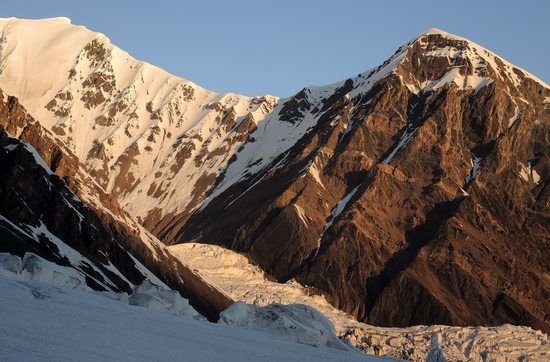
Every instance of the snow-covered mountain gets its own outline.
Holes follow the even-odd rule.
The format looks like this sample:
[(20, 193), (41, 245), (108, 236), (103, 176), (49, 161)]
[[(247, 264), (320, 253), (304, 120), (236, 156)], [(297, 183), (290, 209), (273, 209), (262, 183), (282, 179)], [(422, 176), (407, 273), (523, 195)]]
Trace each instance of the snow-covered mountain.
[[(35, 146), (48, 133), (48, 145), (65, 148), (74, 158), (79, 170), (76, 174), (68, 167), (53, 167), (86, 202), (86, 196), (135, 231), (142, 244), (131, 242), (148, 268), (155, 264), (155, 255), (167, 255), (149, 232), (168, 245), (191, 241), (218, 244), (243, 253), (280, 282), (294, 279), (313, 288), (335, 306), (361, 321), (384, 326), (405, 326), (417, 324), (494, 325), (513, 322), (549, 332), (550, 254), (549, 174), (550, 88), (541, 80), (469, 40), (433, 28), (404, 44), (382, 65), (351, 78), (327, 86), (309, 86), (287, 99), (266, 96), (253, 98), (230, 94), (217, 94), (137, 60), (110, 43), (106, 36), (72, 24), (66, 19), (23, 20), (0, 19), (0, 89), (17, 98), (39, 125), (30, 130), (25, 120), (9, 123), (8, 134), (33, 144), (51, 168), (56, 162), (52, 152)], [(224, 297), (211, 310), (221, 311)], [(171, 271), (163, 268), (162, 274), (169, 278)]]
[[(295, 96), (283, 100), (270, 96), (251, 98), (234, 94), (216, 94), (149, 64), (135, 59), (112, 44), (105, 35), (71, 24), (68, 18), (39, 20), (5, 19), (1, 20), (0, 84), (6, 93), (17, 97), (35, 118), (69, 147), (106, 192), (118, 195), (121, 205), (151, 230), (169, 240), (190, 214), (238, 181), (249, 178), (280, 157), (316, 125), (340, 90), (347, 84), (345, 96), (351, 99), (361, 98), (369, 92), (375, 83), (391, 74), (398, 73), (407, 88), (416, 94), (436, 89), (453, 82), (457, 87), (478, 90), (492, 82), (492, 76), (507, 80), (518, 86), (525, 77), (537, 79), (470, 41), (467, 50), (459, 50), (450, 46), (438, 47), (425, 43), (428, 35), (441, 35), (449, 39), (461, 39), (436, 29), (431, 29), (399, 49), (384, 65), (344, 81), (321, 87), (307, 87)], [(402, 72), (406, 58), (414, 47), (424, 48), (435, 63), (452, 56), (457, 64), (444, 74), (426, 74), (420, 80)], [(349, 130), (347, 122), (343, 119), (334, 121), (333, 127)], [(468, 67), (461, 67), (459, 59), (468, 60)]]
[[(197, 361), (276, 359), (282, 356), (290, 360), (337, 360), (378, 361), (373, 357), (368, 358), (338, 339), (331, 323), (317, 311), (306, 305), (273, 305), (249, 314), (253, 307), (240, 302), (228, 308), (232, 300), (175, 257), (156, 239), (138, 227), (122, 212), (105, 209), (92, 180), (86, 180), (70, 151), (56, 146), (46, 131), (29, 116), (13, 97), (7, 97), (0, 92), (0, 247), (0, 317), (3, 327), (0, 333), (0, 360), (19, 361), (72, 359), (92, 361), (102, 358), (121, 360), (152, 359), (181, 360), (181, 350), (185, 350), (185, 358)], [(26, 126), (21, 138), (33, 137), (40, 152), (28, 143), (8, 136), (4, 128), (12, 129), (23, 120)], [(190, 297), (194, 306), (213, 322), (224, 308), (219, 325), (209, 323), (179, 293)], [(84, 202), (68, 187), (76, 184), (88, 201)], [(61, 173), (70, 168), (74, 172), (62, 178), (53, 173), (52, 168)], [(49, 156), (49, 166), (42, 156)]]
[(39, 20), (4, 19), (0, 21), (1, 43), (0, 85), (6, 93), (17, 97), (35, 118), (68, 146), (107, 193), (118, 195), (122, 206), (140, 220), (154, 218), (148, 224), (158, 223), (168, 214), (187, 212), (196, 207), (237, 148), (246, 140), (251, 130), (271, 111), (279, 99), (269, 96), (251, 98), (233, 94), (216, 94), (149, 64), (137, 60), (113, 45), (105, 35), (91, 31), (81, 26), (72, 26), (67, 18)]

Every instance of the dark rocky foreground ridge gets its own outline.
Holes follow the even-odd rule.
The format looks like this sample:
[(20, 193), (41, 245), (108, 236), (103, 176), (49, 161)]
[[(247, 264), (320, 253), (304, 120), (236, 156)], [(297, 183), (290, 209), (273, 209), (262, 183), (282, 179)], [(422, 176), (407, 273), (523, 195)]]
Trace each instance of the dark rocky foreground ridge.
[[(77, 192), (89, 184), (105, 209), (119, 216), (127, 212), (166, 244), (193, 241), (219, 244), (243, 253), (282, 283), (293, 278), (322, 292), (333, 305), (370, 324), (388, 326), (424, 324), (475, 325), (522, 324), (550, 332), (550, 252), (549, 191), (550, 89), (540, 81), (470, 41), (433, 29), (404, 45), (381, 66), (341, 82), (322, 87), (307, 87), (288, 99), (212, 94), (186, 81), (167, 78), (170, 91), (147, 88), (148, 68), (137, 74), (127, 85), (117, 50), (103, 37), (85, 38), (81, 49), (75, 49), (75, 63), (58, 70), (60, 82), (34, 84), (36, 94), (46, 94), (39, 100), (29, 95), (24, 76), (10, 76), (10, 55), (1, 54), (6, 64), (0, 76), (0, 85), (14, 94), (36, 119), (43, 131), (26, 130), (26, 119), (5, 129), (35, 146), (56, 173), (66, 176), (79, 169), (78, 176), (68, 177), (67, 182)], [(64, 169), (57, 156), (39, 147), (45, 136), (50, 131), (48, 145), (70, 149), (72, 166)], [(154, 257), (142, 251), (146, 266), (152, 265)], [(129, 244), (136, 250), (149, 250), (138, 242)], [(72, 25), (55, 24), (71, 33)], [(141, 64), (129, 66), (132, 70), (145, 68)], [(77, 181), (89, 177), (95, 182)]]
[[(186, 296), (198, 311), (211, 320), (217, 320), (219, 312), (231, 304), (231, 300), (211, 286), (155, 244), (145, 245), (150, 239), (129, 220), (114, 200), (103, 193), (82, 170), (77, 158), (67, 149), (56, 144), (50, 133), (30, 116), (14, 97), (6, 96), (0, 91), (0, 128), (0, 211), (0, 252), (7, 252), (22, 257), (28, 252), (38, 255), (59, 265), (71, 267), (83, 274), (88, 286), (94, 290), (132, 293), (132, 286), (141, 284), (145, 278), (155, 275), (166, 284)], [(21, 125), (23, 129), (18, 139), (10, 137), (6, 130), (12, 131)], [(87, 198), (87, 202), (82, 201), (75, 192)], [(139, 259), (145, 266), (139, 265)]]

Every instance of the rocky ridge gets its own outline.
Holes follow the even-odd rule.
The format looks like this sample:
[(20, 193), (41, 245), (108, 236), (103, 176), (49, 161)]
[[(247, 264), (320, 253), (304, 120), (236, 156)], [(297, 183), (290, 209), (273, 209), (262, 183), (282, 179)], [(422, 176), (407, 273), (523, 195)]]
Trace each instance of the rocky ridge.
[[(181, 218), (190, 213), (204, 198), (204, 192), (211, 188), (220, 170), (226, 165), (237, 148), (248, 139), (248, 135), (273, 108), (277, 101), (277, 97), (267, 96), (251, 98), (234, 94), (216, 94), (144, 62), (137, 60), (113, 45), (105, 35), (71, 25), (68, 19), (23, 20), (11, 18), (0, 21), (2, 36), (0, 75), (2, 88), (6, 93), (17, 97), (40, 123), (78, 157), (86, 170), (106, 193), (117, 196), (121, 205), (136, 218), (150, 229), (159, 229), (171, 216)], [(22, 81), (26, 76), (33, 79), (32, 86)], [(57, 44), (49, 47), (34, 46), (37, 42), (41, 44)]]

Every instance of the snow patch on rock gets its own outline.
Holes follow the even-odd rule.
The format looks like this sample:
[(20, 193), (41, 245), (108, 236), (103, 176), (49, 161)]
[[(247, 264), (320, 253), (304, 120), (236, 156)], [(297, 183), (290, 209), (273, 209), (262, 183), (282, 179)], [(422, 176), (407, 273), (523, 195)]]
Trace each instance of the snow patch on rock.
[(359, 186), (358, 186), (352, 190), (341, 199), (331, 211), (331, 215), (329, 220), (325, 225), (323, 232), (327, 230), (344, 210), (351, 199), (359, 189)]
[(538, 184), (539, 183), (541, 179), (540, 175), (536, 172), (536, 170), (532, 168), (531, 164), (528, 162), (525, 164), (520, 165), (520, 167), (519, 174), (521, 178), (527, 182), (532, 182), (536, 184)]
[(411, 140), (418, 129), (418, 128), (413, 127), (412, 124), (409, 124), (403, 133), (398, 143), (390, 153), (381, 163), (384, 164), (388, 164), (401, 149), (405, 148), (410, 141)]
[(476, 156), (474, 153), (472, 153), (471, 166), (472, 167), (470, 171), (466, 177), (465, 178), (465, 183), (468, 184), (472, 181), (479, 172), (481, 169), (481, 164), (484, 158)]
[(307, 217), (303, 208), (296, 204), (292, 204), (295, 208), (297, 214), (302, 222), (305, 226), (306, 227), (308, 226), (307, 219)]
[(516, 104), (516, 106), (515, 111), (513, 116), (509, 119), (508, 124), (508, 128), (512, 127), (512, 126), (517, 119), (519, 118), (521, 111), (520, 113), (519, 106), (518, 108)]

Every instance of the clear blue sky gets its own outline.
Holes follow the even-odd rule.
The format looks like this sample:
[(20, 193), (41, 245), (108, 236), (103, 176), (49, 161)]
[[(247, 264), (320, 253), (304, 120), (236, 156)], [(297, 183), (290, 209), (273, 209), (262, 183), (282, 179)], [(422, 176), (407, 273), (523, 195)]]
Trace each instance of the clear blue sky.
[(473, 40), (550, 83), (550, 1), (508, 1), (457, 1), (405, 1), (288, 0), (270, 1), (254, 0), (135, 1), (11, 0), (3, 2), (0, 8), (0, 17), (34, 18), (64, 16), (71, 18), (72, 22), (106, 34), (112, 42), (132, 55), (217, 92), (234, 92), (249, 95), (272, 94), (282, 96), (291, 95), (306, 85), (331, 83), (364, 71), (383, 62), (401, 45), (428, 28), (436, 27)]

